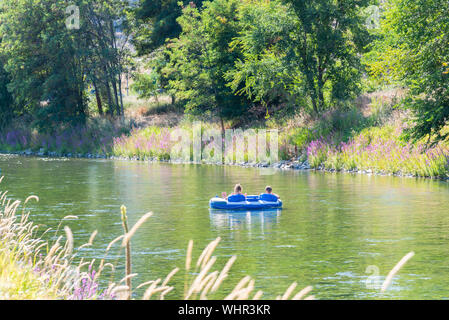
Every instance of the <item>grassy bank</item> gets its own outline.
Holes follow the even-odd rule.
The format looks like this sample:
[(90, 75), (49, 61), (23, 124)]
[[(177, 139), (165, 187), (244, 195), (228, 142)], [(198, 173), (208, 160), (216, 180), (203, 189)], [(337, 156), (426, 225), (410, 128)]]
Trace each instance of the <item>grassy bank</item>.
[[(355, 101), (353, 107), (345, 109), (337, 109), (329, 111), (317, 119), (301, 114), (288, 118), (275, 118), (259, 123), (247, 123), (242, 129), (279, 129), (279, 160), (308, 163), (309, 168), (336, 171), (359, 171), (377, 174), (392, 174), (446, 179), (449, 175), (449, 149), (447, 143), (440, 143), (436, 146), (428, 147), (423, 141), (412, 144), (401, 137), (409, 115), (393, 108), (397, 102), (396, 95), (392, 98), (390, 92), (385, 96), (380, 94), (364, 97), (365, 101)], [(170, 160), (170, 156), (173, 143), (169, 136), (175, 129), (182, 129), (192, 137), (192, 121), (178, 114), (174, 117), (172, 113), (164, 111), (147, 117), (143, 116), (154, 109), (153, 105), (147, 110), (136, 112), (137, 108), (129, 108), (127, 120), (114, 121), (98, 118), (92, 119), (84, 126), (61, 128), (55, 133), (41, 133), (24, 126), (4, 131), (0, 137), (0, 151), (7, 152), (27, 151), (34, 154), (56, 156), (88, 156), (115, 157), (135, 159)], [(221, 125), (213, 122), (203, 122), (203, 132), (209, 129), (221, 130)], [(245, 162), (254, 157), (246, 147), (244, 156)], [(233, 123), (226, 123), (226, 128), (233, 128)]]
[(131, 119), (123, 120), (109, 120), (106, 118), (92, 118), (84, 125), (71, 126), (67, 125), (56, 128), (50, 132), (41, 132), (32, 128), (26, 123), (15, 123), (2, 130), (0, 137), (0, 151), (5, 152), (12, 152), (27, 151), (44, 155), (54, 153), (58, 155), (77, 154), (85, 155), (88, 154), (99, 154), (106, 155), (111, 153), (114, 138), (130, 132), (133, 126), (133, 122)]
[(423, 141), (415, 144), (407, 143), (400, 139), (402, 127), (386, 126), (369, 128), (354, 136), (347, 142), (337, 144), (321, 139), (313, 141), (308, 145), (307, 154), (311, 167), (339, 171), (361, 171), (377, 174), (409, 175), (416, 177), (447, 178), (449, 174), (449, 147), (442, 143), (432, 147), (427, 147)]

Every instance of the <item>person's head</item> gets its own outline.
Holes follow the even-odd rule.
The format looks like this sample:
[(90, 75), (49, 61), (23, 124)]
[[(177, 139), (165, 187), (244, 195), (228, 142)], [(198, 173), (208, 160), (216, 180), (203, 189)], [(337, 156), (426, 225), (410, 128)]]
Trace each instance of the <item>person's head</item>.
[(239, 184), (237, 184), (234, 189), (234, 193), (238, 193), (237, 194), (242, 192), (242, 186)]
[(272, 192), (272, 188), (269, 186), (267, 186), (265, 190), (267, 194), (271, 194)]

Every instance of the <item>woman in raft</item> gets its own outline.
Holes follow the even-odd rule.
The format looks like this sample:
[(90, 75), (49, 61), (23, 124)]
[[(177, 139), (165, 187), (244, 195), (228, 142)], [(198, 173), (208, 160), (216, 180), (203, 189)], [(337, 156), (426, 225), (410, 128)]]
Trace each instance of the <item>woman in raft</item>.
[(246, 193), (244, 196), (242, 193), (242, 186), (239, 184), (237, 184), (234, 188), (234, 193), (233, 193), (228, 197), (226, 193), (227, 192), (223, 192), (222, 197), (227, 200), (233, 202), (237, 202), (246, 201)]

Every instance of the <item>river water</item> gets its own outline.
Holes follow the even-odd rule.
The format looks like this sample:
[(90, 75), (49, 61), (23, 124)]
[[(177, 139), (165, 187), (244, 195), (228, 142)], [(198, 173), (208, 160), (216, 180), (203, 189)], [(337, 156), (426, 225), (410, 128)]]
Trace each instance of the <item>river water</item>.
[[(274, 298), (296, 280), (299, 287), (314, 286), (313, 294), (319, 299), (439, 299), (449, 297), (449, 185), (445, 182), (406, 178), (290, 171), (222, 166), (153, 164), (127, 161), (25, 158), (14, 156), (0, 156), (0, 175), (6, 176), (0, 188), (8, 191), (11, 198), (23, 200), (30, 195), (38, 195), (41, 202), (30, 204), (32, 220), (41, 226), (41, 230), (51, 227), (55, 228), (64, 216), (75, 215), (80, 219), (63, 221), (72, 229), (77, 247), (86, 243), (94, 229), (99, 231), (93, 246), (80, 252), (82, 257), (101, 259), (109, 242), (121, 234), (120, 205), (127, 205), (131, 226), (144, 214), (151, 211), (155, 214), (135, 235), (132, 242), (133, 272), (140, 274), (134, 281), (136, 284), (165, 277), (175, 266), (183, 269), (188, 241), (194, 240), (194, 257), (198, 257), (202, 248), (219, 236), (223, 239), (215, 252), (220, 267), (234, 254), (238, 259), (223, 286), (224, 291), (231, 289), (243, 276), (250, 275), (256, 280), (256, 288), (265, 291), (264, 298)], [(211, 212), (208, 207), (208, 199), (224, 191), (230, 192), (235, 183), (241, 183), (248, 194), (261, 193), (266, 185), (271, 185), (283, 199), (285, 208), (281, 211), (231, 213), (227, 212)], [(379, 286), (396, 263), (411, 250), (416, 254), (395, 278), (389, 290), (383, 296), (379, 292)], [(117, 264), (116, 279), (123, 275), (123, 251), (115, 246), (107, 261)], [(183, 287), (184, 277), (179, 275), (172, 280), (176, 287)], [(179, 298), (182, 293), (174, 292), (169, 298)]]

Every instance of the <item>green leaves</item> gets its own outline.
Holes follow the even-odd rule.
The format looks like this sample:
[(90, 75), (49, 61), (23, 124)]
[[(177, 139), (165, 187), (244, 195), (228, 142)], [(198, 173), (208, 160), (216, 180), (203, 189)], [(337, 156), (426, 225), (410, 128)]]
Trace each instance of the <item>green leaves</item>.
[(415, 140), (425, 138), (435, 143), (447, 137), (442, 133), (449, 119), (449, 79), (446, 72), (449, 59), (449, 2), (440, 0), (390, 0), (387, 4), (387, 9), (384, 14), (382, 28), (382, 38), (376, 42), (374, 49), (378, 58), (370, 65), (372, 73), (376, 76), (385, 76), (399, 81), (403, 85), (409, 88), (407, 97), (404, 101), (404, 105), (413, 111), (415, 118), (413, 127), (408, 130), (407, 135)]
[[(1, 42), (0, 53), (0, 61), (8, 75), (8, 92), (13, 98), (15, 109), (33, 116), (36, 125), (41, 128), (50, 128), (65, 122), (84, 122), (88, 114), (88, 97), (87, 89), (89, 85), (94, 86), (100, 111), (106, 104), (111, 114), (121, 115), (119, 96), (121, 83), (121, 75), (124, 71), (125, 49), (121, 41), (127, 41), (125, 36), (119, 37), (115, 35), (119, 26), (123, 32), (128, 26), (121, 20), (127, 1), (121, 0), (96, 1), (90, 0), (63, 1), (59, 0), (4, 0), (0, 11), (1, 28), (0, 33)], [(66, 9), (70, 4), (79, 7), (80, 19), (79, 29), (67, 27), (68, 14)], [(107, 104), (101, 103), (101, 97), (109, 97)]]
[(235, 61), (241, 57), (239, 51), (231, 49), (229, 44), (237, 34), (239, 26), (235, 16), (241, 1), (237, 0), (216, 0), (212, 2), (205, 2), (202, 11), (195, 7), (188, 6), (184, 8), (183, 15), (177, 20), (183, 29), (179, 38), (171, 40), (167, 46), (168, 64), (162, 69), (164, 77), (169, 79), (169, 88), (175, 92), (178, 99), (182, 100), (185, 104), (187, 112), (196, 115), (213, 114), (225, 119), (241, 116), (245, 108), (249, 103), (245, 98), (234, 95), (231, 89), (227, 87), (224, 75), (234, 67)]

